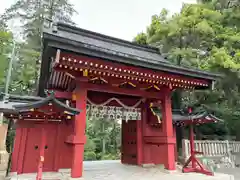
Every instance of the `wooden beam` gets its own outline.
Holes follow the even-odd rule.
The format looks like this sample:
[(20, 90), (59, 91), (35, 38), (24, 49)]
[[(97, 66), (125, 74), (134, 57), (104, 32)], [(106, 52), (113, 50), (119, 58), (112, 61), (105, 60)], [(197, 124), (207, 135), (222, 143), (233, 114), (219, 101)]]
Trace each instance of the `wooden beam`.
[(57, 91), (56, 91), (54, 91), (56, 99), (57, 98), (68, 99), (72, 99), (72, 92)]
[(90, 91), (102, 92), (118, 94), (134, 96), (148, 98), (160, 99), (162, 98), (162, 94), (160, 90), (159, 94), (158, 92), (148, 92), (137, 89), (128, 89), (124, 88), (114, 87), (110, 85), (102, 84), (104, 85), (98, 85), (84, 82), (78, 81), (77, 83), (77, 87), (78, 85), (80, 89), (81, 86), (88, 88), (87, 89)]

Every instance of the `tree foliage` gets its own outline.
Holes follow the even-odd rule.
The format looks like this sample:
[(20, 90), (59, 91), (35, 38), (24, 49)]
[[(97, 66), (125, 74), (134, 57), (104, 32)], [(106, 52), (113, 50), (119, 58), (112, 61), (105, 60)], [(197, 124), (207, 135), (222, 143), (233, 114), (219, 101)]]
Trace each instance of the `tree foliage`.
[(240, 101), (240, 81), (239, 77), (240, 65), (239, 51), (240, 39), (239, 16), (240, 14), (239, 1), (206, 0), (206, 1), (202, 1), (197, 4), (184, 4), (180, 13), (170, 16), (167, 10), (163, 9), (159, 15), (152, 16), (152, 22), (147, 28), (145, 33), (138, 34), (134, 40), (142, 44), (142, 37), (146, 37), (146, 43), (153, 45), (158, 47), (161, 54), (165, 56), (168, 60), (177, 65), (205, 70), (223, 74), (224, 78), (218, 81), (215, 90), (211, 92), (207, 91), (184, 92), (182, 98), (182, 105), (191, 104), (204, 104), (210, 110), (225, 120), (231, 133), (235, 135), (240, 123), (235, 120), (239, 119)]
[(47, 19), (59, 21), (67, 23), (74, 24), (72, 20), (72, 15), (76, 12), (72, 4), (67, 0), (19, 0), (9, 8), (5, 12), (1, 17), (2, 22), (16, 21), (21, 22), (21, 38), (23, 41), (18, 43), (18, 55), (17, 62), (15, 62), (15, 70), (12, 78), (12, 82), (10, 90), (19, 94), (31, 94), (35, 92), (37, 86), (39, 74), (40, 62), (41, 57), (40, 56), (42, 48), (41, 41), (41, 37), (43, 28)]

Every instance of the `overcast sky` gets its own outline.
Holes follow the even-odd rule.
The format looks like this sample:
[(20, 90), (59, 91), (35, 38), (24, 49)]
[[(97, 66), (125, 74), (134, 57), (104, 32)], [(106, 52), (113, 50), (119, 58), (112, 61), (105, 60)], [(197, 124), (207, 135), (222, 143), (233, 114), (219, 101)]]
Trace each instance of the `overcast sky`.
[[(136, 34), (140, 32), (145, 31), (147, 25), (149, 25), (151, 21), (151, 16), (155, 14), (159, 14), (162, 8), (168, 9), (171, 13), (175, 13), (180, 11), (183, 2), (193, 3), (197, 0), (69, 0), (74, 4), (78, 14), (73, 17), (74, 21), (76, 22), (79, 27), (97, 32), (131, 41)], [(0, 8), (0, 13), (1, 13), (8, 7), (17, 0), (2, 0)]]

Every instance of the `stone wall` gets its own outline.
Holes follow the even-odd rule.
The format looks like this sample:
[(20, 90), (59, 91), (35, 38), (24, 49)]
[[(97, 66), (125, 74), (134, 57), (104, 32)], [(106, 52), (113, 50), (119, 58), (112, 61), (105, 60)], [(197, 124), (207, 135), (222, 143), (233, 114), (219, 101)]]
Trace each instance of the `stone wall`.
[(7, 124), (3, 124), (1, 125), (0, 126), (0, 179), (5, 177), (6, 172), (7, 170), (9, 157), (9, 153), (6, 150), (6, 144), (5, 146), (7, 133), (8, 128)]

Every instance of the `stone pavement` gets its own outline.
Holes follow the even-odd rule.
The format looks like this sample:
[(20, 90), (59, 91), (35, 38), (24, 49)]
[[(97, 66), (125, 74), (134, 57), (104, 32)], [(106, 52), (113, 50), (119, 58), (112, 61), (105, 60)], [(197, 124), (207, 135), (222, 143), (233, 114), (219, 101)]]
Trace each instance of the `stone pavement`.
[[(184, 174), (178, 171), (170, 173), (166, 171), (159, 167), (144, 168), (136, 166), (127, 165), (123, 165), (118, 161), (99, 161), (97, 162), (84, 162), (84, 172), (82, 180), (157, 180), (161, 179), (166, 180), (193, 180), (191, 179), (198, 180), (234, 180), (233, 177), (226, 174), (216, 173), (216, 176), (208, 176), (200, 174), (192, 173), (188, 173)], [(70, 178), (70, 173), (66, 171), (62, 172), (55, 173), (44, 173), (44, 180), (50, 180), (57, 179), (66, 180)], [(32, 180), (36, 178), (36, 174), (26, 174), (18, 176), (12, 176), (11, 180)]]
[(240, 168), (219, 168), (221, 169), (217, 169), (217, 172), (223, 173), (230, 174), (234, 176), (235, 180), (240, 180)]

